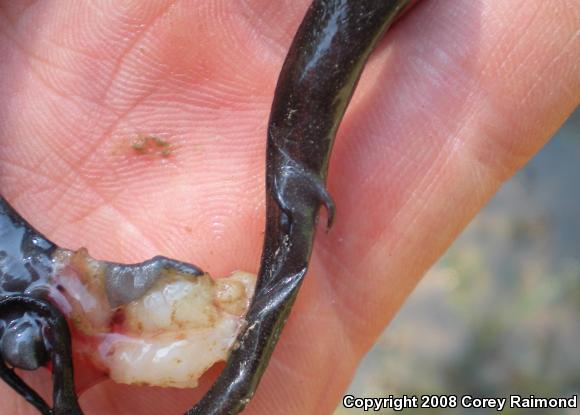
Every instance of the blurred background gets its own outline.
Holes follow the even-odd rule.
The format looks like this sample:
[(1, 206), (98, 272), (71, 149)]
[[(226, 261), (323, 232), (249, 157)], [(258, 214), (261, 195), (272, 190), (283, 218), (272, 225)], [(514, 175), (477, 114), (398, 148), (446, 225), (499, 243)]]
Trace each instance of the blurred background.
[[(431, 394), (473, 395), (480, 397), (507, 397), (511, 394), (542, 397), (569, 397), (580, 392), (580, 109), (577, 110), (555, 136), (530, 163), (504, 186), (428, 273), (362, 363), (347, 393), (360, 397), (377, 397)], [(497, 414), (495, 409), (458, 409), (405, 409), (404, 414)], [(502, 414), (580, 414), (580, 409), (562, 410), (524, 410), (505, 409)], [(364, 413), (357, 409), (345, 409), (340, 404), (334, 415)], [(395, 413), (389, 409), (378, 413)]]

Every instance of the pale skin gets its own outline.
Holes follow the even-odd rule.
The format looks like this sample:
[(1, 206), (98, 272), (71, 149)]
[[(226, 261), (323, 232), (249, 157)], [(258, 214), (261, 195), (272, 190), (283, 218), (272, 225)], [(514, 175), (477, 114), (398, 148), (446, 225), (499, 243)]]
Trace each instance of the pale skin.
[[(305, 0), (187, 1), (126, 1), (0, 1), (0, 188), (3, 195), (34, 226), (64, 248), (87, 247), (93, 257), (134, 263), (159, 254), (194, 263), (218, 277), (238, 268), (257, 272), (264, 224), (264, 172), (265, 130), (276, 79), (291, 38), (309, 3)], [(424, 0), (389, 33), (372, 57), (339, 132), (330, 167), (328, 187), (337, 204), (336, 224), (329, 233), (318, 232), (310, 271), (260, 387), (246, 414), (331, 414), (363, 356), (396, 313), (417, 282), (503, 182), (535, 154), (580, 102), (580, 3), (574, 0)], [(181, 414), (202, 392), (130, 387), (104, 382), (89, 388), (80, 401), (86, 414)], [(169, 142), (170, 155), (134, 152), (134, 140), (145, 133)], [(0, 395), (3, 413), (27, 415), (36, 413), (2, 383)], [(46, 373), (26, 377), (37, 389), (48, 385)]]

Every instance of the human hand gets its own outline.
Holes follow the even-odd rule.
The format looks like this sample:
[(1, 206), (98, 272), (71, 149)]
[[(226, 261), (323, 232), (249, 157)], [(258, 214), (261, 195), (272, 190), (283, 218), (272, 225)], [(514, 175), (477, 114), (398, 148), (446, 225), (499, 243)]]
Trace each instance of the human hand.
[[(0, 127), (2, 168), (0, 179), (2, 194), (38, 229), (64, 248), (88, 247), (94, 257), (117, 261), (138, 261), (160, 254), (192, 262), (218, 277), (238, 268), (257, 272), (263, 230), (265, 129), (276, 78), (293, 34), (309, 2), (245, 1), (241, 2), (197, 1), (129, 1), (108, 3), (14, 2), (2, 4), (0, 30)], [(424, 1), (389, 33), (371, 59), (338, 136), (329, 173), (329, 188), (339, 211), (331, 233), (318, 233), (310, 271), (257, 394), (246, 414), (331, 414), (363, 354), (396, 312), (417, 281), (503, 181), (528, 160), (579, 103), (580, 91), (578, 24), (580, 8), (571, 2), (468, 1)], [(87, 414), (180, 414), (200, 397), (200, 392), (128, 387), (105, 382), (90, 389), (80, 401)], [(152, 154), (141, 154), (132, 147), (141, 134), (159, 136), (170, 144), (167, 158), (154, 145)], [(21, 415), (35, 413), (3, 384), (0, 391), (5, 412)], [(34, 376), (37, 387), (48, 378)]]

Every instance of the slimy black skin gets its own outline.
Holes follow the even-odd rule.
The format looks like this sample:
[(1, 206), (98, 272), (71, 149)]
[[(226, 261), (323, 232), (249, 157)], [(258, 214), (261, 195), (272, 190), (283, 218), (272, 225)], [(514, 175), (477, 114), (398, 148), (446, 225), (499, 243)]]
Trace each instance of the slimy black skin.
[(268, 127), (266, 170), (266, 229), (260, 268), (255, 295), (246, 317), (247, 323), (238, 336), (237, 347), (233, 350), (225, 367), (211, 389), (186, 415), (231, 415), (240, 413), (252, 397), (266, 368), (308, 268), (314, 238), (316, 219), (320, 206), (324, 205), (328, 212), (327, 228), (331, 226), (334, 215), (334, 205), (325, 187), (329, 158), (336, 133), (368, 57), (378, 41), (390, 25), (412, 2), (408, 0), (314, 0), (296, 34), (285, 61), (277, 84)]
[[(232, 415), (240, 413), (251, 399), (267, 366), (307, 271), (312, 251), (317, 215), (322, 204), (328, 211), (327, 229), (331, 227), (334, 216), (334, 204), (325, 187), (329, 158), (336, 133), (368, 57), (387, 29), (415, 0), (314, 0), (298, 30), (283, 66), (277, 85), (269, 121), (266, 162), (266, 230), (256, 290), (241, 331), (224, 369), (210, 390), (186, 415)], [(47, 299), (35, 282), (51, 272), (51, 258), (57, 246), (32, 229), (0, 196), (0, 377), (44, 415), (82, 415), (74, 388), (69, 328), (64, 317)], [(193, 275), (201, 275), (202, 271), (197, 267), (163, 257), (156, 257), (141, 264), (129, 265), (109, 263), (106, 270), (107, 292), (110, 303), (119, 305), (141, 296), (163, 271), (171, 268)], [(34, 369), (46, 363), (51, 358), (53, 366), (54, 405), (52, 409), (7, 366)], [(2, 344), (15, 345), (15, 334), (28, 334), (24, 343), (18, 344), (23, 356), (11, 354)]]

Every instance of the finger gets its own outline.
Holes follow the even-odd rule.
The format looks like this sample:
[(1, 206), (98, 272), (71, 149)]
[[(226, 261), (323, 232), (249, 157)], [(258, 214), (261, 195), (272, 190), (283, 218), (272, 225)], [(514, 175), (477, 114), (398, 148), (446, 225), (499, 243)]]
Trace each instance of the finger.
[[(580, 87), (578, 23), (580, 8), (577, 2), (435, 1), (422, 3), (387, 38), (388, 45), (373, 61), (361, 84), (338, 138), (330, 169), (330, 188), (339, 210), (335, 227), (329, 234), (320, 234), (315, 250), (314, 269), (328, 278), (326, 290), (319, 282), (308, 279), (293, 314), (294, 321), (313, 317), (324, 300), (331, 302), (344, 324), (346, 335), (359, 357), (368, 348), (427, 269), (497, 189), (540, 148), (577, 105), (580, 99)], [(324, 382), (324, 390), (341, 391), (348, 382), (337, 374), (341, 365), (347, 372), (354, 366), (344, 359), (335, 361), (333, 375)], [(314, 338), (318, 326), (304, 324), (302, 332), (290, 334), (296, 338)], [(309, 291), (318, 290), (316, 300), (307, 301)], [(333, 344), (344, 334), (337, 329)]]
[[(385, 49), (373, 58), (341, 129), (330, 168), (330, 188), (338, 208), (337, 223), (329, 234), (319, 233), (311, 269), (265, 379), (252, 407), (265, 412), (272, 395), (281, 403), (300, 393), (320, 397), (301, 406), (302, 413), (330, 413), (347, 385), (358, 361), (400, 306), (425, 271), (498, 188), (539, 149), (580, 101), (578, 22), (578, 3), (562, 1), (548, 4), (544, 2), (480, 1), (442, 1), (422, 3), (386, 39)], [(341, 322), (337, 325), (333, 311)]]

